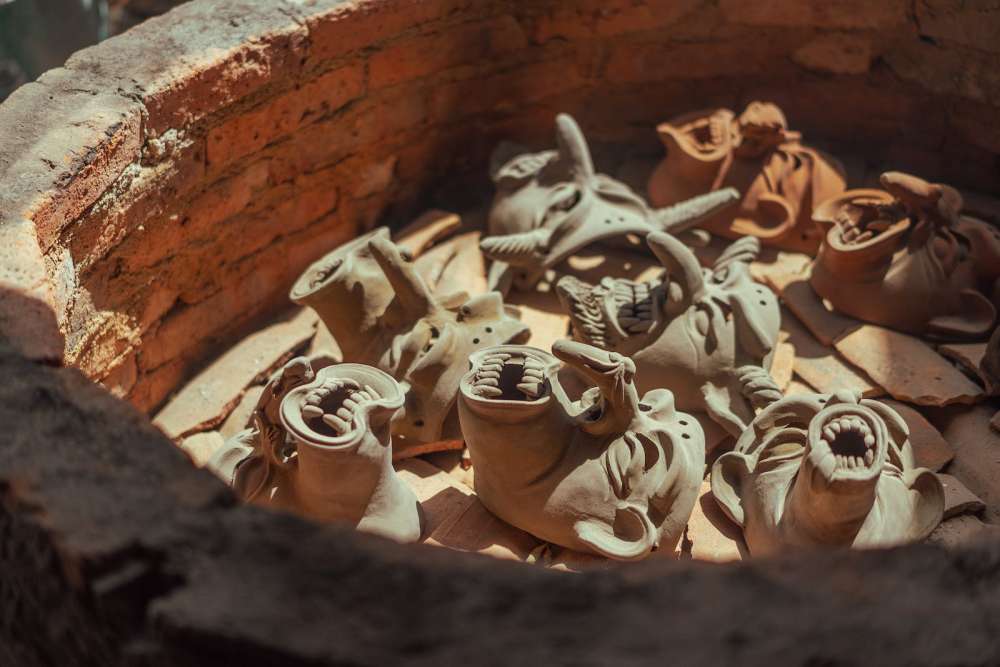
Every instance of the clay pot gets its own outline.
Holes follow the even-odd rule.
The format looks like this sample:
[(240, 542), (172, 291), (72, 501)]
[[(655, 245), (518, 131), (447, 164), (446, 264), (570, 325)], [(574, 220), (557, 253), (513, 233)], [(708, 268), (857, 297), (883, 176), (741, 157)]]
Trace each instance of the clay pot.
[(844, 392), (831, 395), (810, 394), (785, 397), (761, 411), (737, 442), (735, 450), (722, 455), (713, 465), (711, 479), (712, 493), (722, 510), (743, 529), (744, 539), (753, 555), (772, 554), (795, 547), (884, 547), (922, 540), (942, 521), (945, 492), (934, 473), (915, 466), (907, 425), (894, 410), (874, 400), (861, 400), (858, 395)]
[(651, 210), (642, 198), (621, 182), (596, 172), (587, 143), (578, 125), (569, 115), (561, 114), (556, 119), (557, 150), (538, 153), (524, 153), (502, 163), (492, 174), (496, 189), (488, 220), (488, 235), (480, 244), (485, 255), (495, 261), (490, 273), (491, 289), (505, 290), (512, 283), (520, 289), (530, 289), (546, 271), (588, 245), (612, 239), (621, 241), (631, 235), (641, 239), (652, 231), (668, 231), (679, 234), (736, 202), (739, 193), (729, 188), (706, 194), (704, 189), (666, 209)]
[(846, 184), (844, 169), (835, 158), (801, 143), (801, 134), (789, 130), (783, 112), (773, 104), (753, 101), (738, 118), (732, 110), (722, 109), (685, 114), (658, 126), (657, 130), (667, 153), (650, 177), (648, 184), (649, 201), (655, 206), (671, 205), (703, 192), (731, 187), (743, 194), (739, 205), (722, 211), (702, 224), (705, 229), (728, 237), (755, 236), (766, 244), (814, 255), (821, 242), (823, 230), (811, 221), (813, 205), (844, 191)]
[(496, 344), (525, 341), (530, 332), (517, 318), (517, 310), (506, 307), (500, 294), (492, 292), (471, 297), (461, 293), (442, 298), (434, 295), (408, 256), (389, 240), (388, 229), (382, 228), (343, 245), (309, 267), (291, 289), (291, 300), (315, 309), (340, 346), (344, 361), (362, 363), (380, 368), (398, 380), (405, 390), (405, 405), (393, 421), (393, 433), (409, 442), (423, 443), (461, 438), (455, 405), (459, 381), (466, 368), (469, 353)]
[[(554, 355), (526, 346), (499, 346), (477, 352), (470, 357), (471, 370), (462, 378), (459, 414), (473, 463), (477, 496), (497, 516), (543, 540), (576, 550), (622, 560), (642, 559), (657, 547), (670, 552), (681, 537), (697, 497), (704, 471), (704, 434), (695, 419), (675, 409), (671, 392), (659, 388), (640, 397), (634, 386), (635, 364), (628, 358), (575, 342), (559, 341), (553, 347)], [(595, 385), (577, 401), (570, 400), (557, 377), (561, 359)]]
[(750, 279), (747, 267), (759, 250), (759, 242), (750, 236), (734, 243), (719, 257), (712, 270), (703, 269), (690, 249), (668, 233), (649, 233), (646, 243), (666, 269), (661, 278), (643, 283), (608, 277), (595, 286), (566, 275), (557, 283), (557, 293), (570, 318), (574, 339), (629, 357), (635, 361), (639, 391), (665, 386), (673, 392), (678, 408), (706, 416), (737, 438), (753, 418), (755, 407), (781, 396), (768, 374), (780, 324), (780, 309), (772, 290)]
[(884, 190), (852, 190), (821, 204), (815, 211), (816, 220), (831, 227), (812, 267), (810, 283), (819, 295), (830, 302), (835, 309), (852, 317), (917, 335), (948, 339), (974, 339), (986, 336), (995, 325), (1000, 274), (1000, 231), (987, 223), (959, 214), (963, 202), (957, 190), (894, 171), (882, 175)]

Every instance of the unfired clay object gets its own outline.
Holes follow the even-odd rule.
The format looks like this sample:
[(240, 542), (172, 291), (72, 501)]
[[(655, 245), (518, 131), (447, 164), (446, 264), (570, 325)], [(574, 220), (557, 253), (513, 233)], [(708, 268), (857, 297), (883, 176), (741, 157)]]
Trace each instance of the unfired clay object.
[(679, 409), (706, 414), (733, 436), (739, 436), (753, 417), (755, 407), (781, 396), (768, 373), (780, 325), (780, 309), (772, 290), (750, 279), (748, 265), (760, 250), (758, 240), (748, 236), (730, 245), (710, 270), (701, 267), (691, 250), (673, 236), (662, 232), (647, 235), (647, 244), (666, 269), (660, 278), (642, 283), (607, 277), (595, 286), (566, 275), (557, 284), (557, 293), (570, 316), (573, 338), (633, 358), (638, 371), (637, 380), (640, 391), (662, 386), (671, 389)]
[(467, 369), (468, 354), (489, 346), (526, 340), (530, 330), (517, 319), (517, 311), (504, 306), (500, 293), (492, 292), (469, 298), (463, 293), (439, 298), (433, 295), (406, 255), (390, 239), (384, 227), (345, 244), (310, 266), (291, 289), (291, 300), (315, 309), (342, 349), (344, 361), (370, 365), (382, 369), (399, 381), (405, 394), (405, 406), (394, 418), (393, 433), (409, 441), (426, 442), (461, 438), (455, 405), (460, 378)]
[(711, 484), (713, 496), (726, 514), (742, 528), (748, 548), (754, 555), (771, 554), (794, 547), (884, 547), (922, 540), (942, 521), (945, 494), (940, 482), (930, 470), (916, 467), (906, 422), (890, 407), (848, 391), (834, 394), (797, 394), (773, 403), (758, 414), (750, 428), (738, 439), (735, 450), (722, 455), (712, 467)]
[(632, 235), (641, 238), (650, 232), (660, 230), (681, 233), (736, 202), (740, 195), (733, 189), (724, 189), (705, 195), (703, 190), (692, 194), (693, 198), (662, 210), (651, 210), (643, 199), (624, 184), (603, 174), (596, 173), (587, 144), (577, 123), (569, 115), (561, 114), (556, 119), (557, 150), (517, 155), (493, 172), (496, 191), (488, 219), (488, 236), (479, 244), (485, 255), (495, 261), (490, 273), (491, 288), (503, 288), (510, 281), (520, 289), (530, 289), (545, 272), (584, 247), (603, 240), (618, 239)]
[(773, 103), (753, 102), (739, 116), (727, 109), (689, 113), (662, 124), (657, 129), (668, 154), (649, 177), (648, 190), (650, 202), (657, 207), (671, 205), (700, 193), (725, 187), (733, 187), (743, 194), (740, 206), (719, 213), (703, 226), (711, 231), (733, 237), (753, 235), (770, 245), (814, 255), (822, 239), (822, 230), (811, 222), (813, 206), (843, 192), (846, 186), (844, 169), (835, 158), (801, 143), (801, 133), (790, 131), (783, 112)]
[(962, 196), (953, 188), (897, 172), (886, 172), (880, 179), (885, 190), (851, 190), (818, 206), (814, 215), (819, 222), (832, 225), (813, 265), (810, 282), (817, 293), (829, 301), (836, 310), (859, 319), (909, 333), (947, 339), (973, 339), (985, 337), (996, 324), (997, 302), (1000, 298), (1000, 231), (987, 223), (961, 214)]
[(281, 507), (323, 522), (347, 522), (361, 530), (404, 542), (414, 542), (421, 537), (421, 510), (413, 491), (398, 478), (391, 463), (391, 418), (403, 404), (403, 392), (392, 377), (377, 369), (358, 364), (337, 364), (313, 373), (305, 358), (298, 358), (289, 363), (266, 387), (253, 418), (253, 427), (231, 439), (209, 466), (228, 480), (245, 500)]
[[(470, 357), (471, 369), (461, 382), (460, 417), (473, 463), (476, 491), (483, 504), (498, 517), (546, 541), (572, 549), (622, 560), (641, 560), (657, 547), (670, 551), (680, 539), (697, 498), (704, 471), (705, 435), (694, 418), (675, 409), (670, 390), (656, 389), (640, 398), (634, 384), (635, 365), (626, 357), (564, 339), (553, 346), (555, 356), (528, 346), (500, 346), (477, 352)], [(596, 385), (575, 402), (569, 398), (558, 379), (559, 358)]]

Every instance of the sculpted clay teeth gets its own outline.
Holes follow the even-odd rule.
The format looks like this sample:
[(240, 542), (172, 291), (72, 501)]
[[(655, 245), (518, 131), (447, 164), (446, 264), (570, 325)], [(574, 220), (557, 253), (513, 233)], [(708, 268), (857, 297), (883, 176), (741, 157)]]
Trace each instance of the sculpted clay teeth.
[[(302, 411), (304, 418), (311, 420), (320, 419), (341, 436), (350, 430), (354, 415), (359, 407), (364, 404), (381, 397), (377, 391), (368, 384), (363, 390), (359, 384), (351, 380), (341, 379), (325, 383), (310, 393), (306, 398)], [(336, 392), (346, 390), (346, 396), (341, 400), (340, 405), (332, 409), (332, 413), (327, 413), (321, 403)]]
[(855, 468), (863, 468), (874, 463), (874, 448), (876, 441), (875, 436), (865, 421), (858, 417), (840, 417), (825, 425), (821, 434), (821, 438), (832, 450), (838, 438), (843, 437), (862, 437), (865, 448), (864, 456), (834, 454), (837, 467), (850, 469)]

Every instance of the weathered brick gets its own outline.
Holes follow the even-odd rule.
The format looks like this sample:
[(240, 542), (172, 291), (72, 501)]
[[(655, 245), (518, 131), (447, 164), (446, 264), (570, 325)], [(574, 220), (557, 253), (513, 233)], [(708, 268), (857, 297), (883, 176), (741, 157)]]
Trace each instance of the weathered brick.
[(821, 2), (804, 2), (800, 0), (764, 0), (757, 2), (748, 2), (744, 0), (720, 0), (719, 8), (723, 16), (731, 22), (754, 25), (797, 27), (802, 26), (849, 28), (880, 28), (900, 25), (906, 21), (908, 4), (905, 0), (881, 0), (875, 3), (868, 0), (828, 0)]
[(921, 0), (914, 3), (917, 27), (921, 35), (993, 53), (1000, 53), (1000, 3), (996, 0)]

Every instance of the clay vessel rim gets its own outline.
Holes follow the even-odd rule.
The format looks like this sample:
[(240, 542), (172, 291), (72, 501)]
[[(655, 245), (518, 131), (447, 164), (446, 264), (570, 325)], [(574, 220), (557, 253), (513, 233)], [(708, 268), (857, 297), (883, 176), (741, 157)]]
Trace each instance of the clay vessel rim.
[(815, 222), (828, 225), (836, 224), (836, 215), (846, 204), (890, 204), (895, 200), (892, 196), (883, 190), (872, 188), (859, 188), (845, 191), (841, 194), (826, 200), (817, 205), (812, 217)]
[[(886, 429), (880, 417), (871, 409), (863, 405), (854, 403), (842, 403), (825, 407), (810, 420), (807, 433), (808, 455), (816, 468), (828, 483), (847, 482), (863, 482), (878, 478), (881, 474), (888, 456), (888, 437)], [(853, 430), (854, 437), (874, 436), (874, 444), (867, 448), (874, 450), (872, 463), (861, 467), (842, 467), (835, 464), (833, 445), (824, 434), (828, 427), (836, 429), (834, 425), (844, 419), (859, 420), (864, 424), (861, 431)], [(834, 434), (834, 442), (838, 441), (845, 437), (843, 429)]]
[[(282, 423), (298, 442), (318, 449), (330, 451), (342, 451), (354, 448), (370, 430), (369, 413), (374, 406), (396, 411), (404, 404), (404, 396), (396, 380), (380, 369), (357, 363), (343, 363), (320, 369), (313, 381), (295, 388), (286, 395), (280, 406), (279, 415)], [(374, 385), (381, 395), (378, 399), (371, 401), (352, 415), (351, 429), (341, 436), (329, 436), (318, 432), (308, 426), (301, 413), (302, 401), (306, 393), (321, 386), (324, 381), (332, 378), (352, 379), (362, 384)]]
[(661, 123), (656, 126), (657, 133), (662, 143), (669, 149), (668, 141), (672, 140), (681, 146), (688, 147), (693, 150), (688, 152), (689, 157), (705, 162), (715, 162), (726, 157), (734, 147), (731, 135), (727, 134), (725, 140), (710, 150), (704, 150), (693, 143), (688, 137), (689, 133), (680, 127), (702, 117), (710, 117), (720, 113), (727, 115), (731, 127), (737, 117), (732, 111), (724, 108), (715, 108), (683, 114)]
[(459, 384), (459, 390), (463, 399), (482, 407), (492, 407), (501, 409), (512, 406), (533, 407), (543, 406), (550, 401), (553, 397), (547, 376), (543, 388), (544, 393), (534, 400), (499, 399), (482, 397), (472, 393), (472, 383), (482, 359), (488, 355), (499, 353), (508, 353), (532, 357), (537, 360), (542, 362), (545, 375), (549, 376), (553, 370), (561, 367), (561, 362), (553, 355), (546, 351), (529, 345), (517, 344), (502, 344), (481, 349), (469, 354), (469, 369), (462, 377)]
[(315, 286), (309, 286), (313, 278), (334, 259), (346, 256), (358, 248), (366, 246), (371, 239), (377, 236), (384, 236), (387, 240), (389, 236), (389, 227), (382, 226), (348, 241), (338, 246), (311, 264), (300, 275), (289, 291), (289, 298), (296, 304), (305, 305), (305, 300), (328, 288), (331, 280), (336, 274), (336, 270), (332, 272), (319, 284)]

